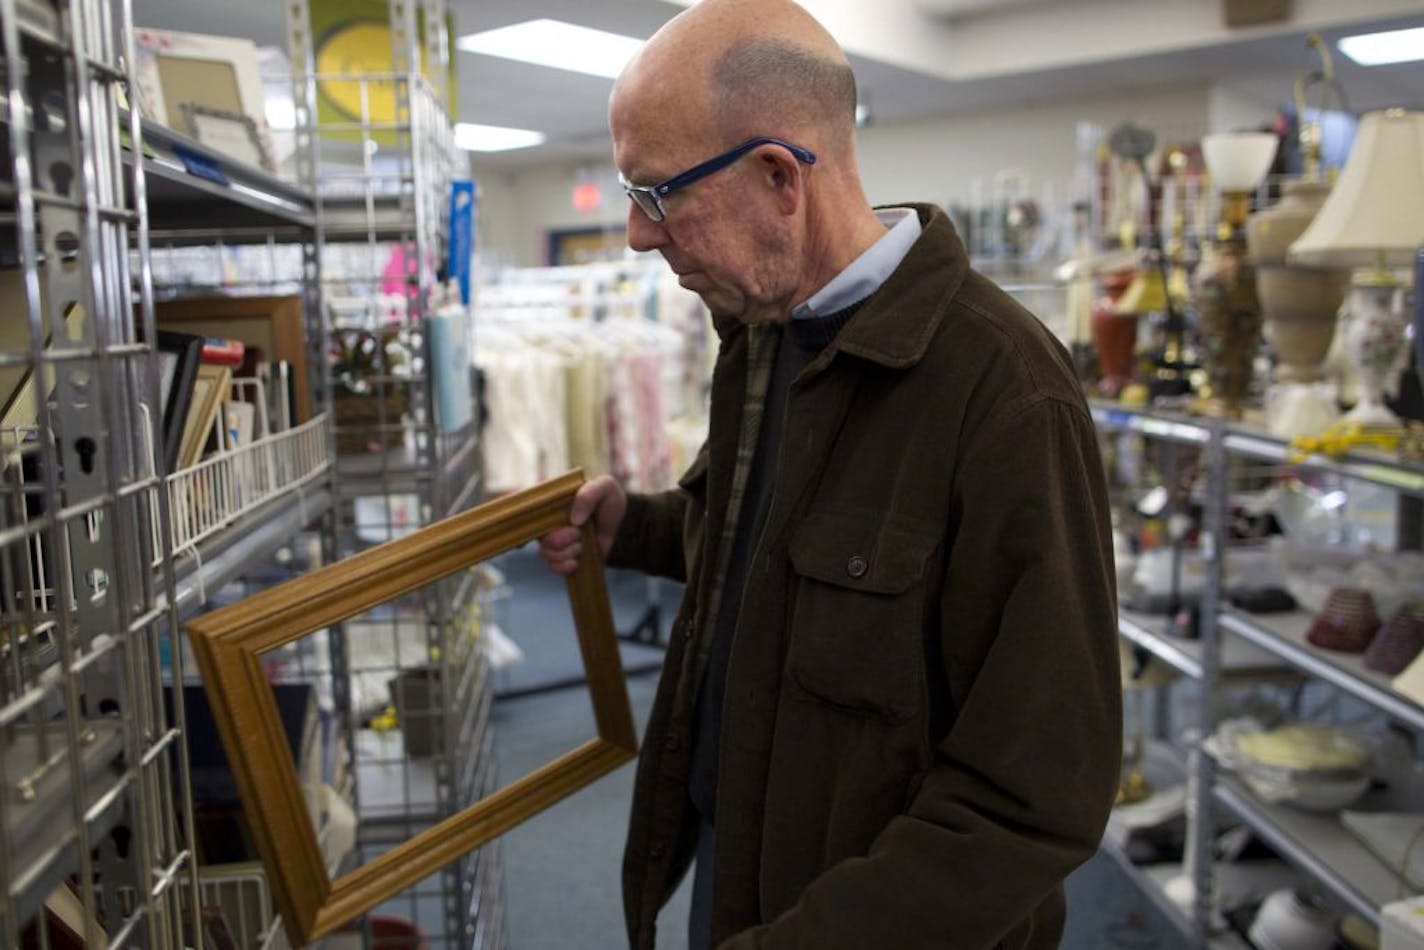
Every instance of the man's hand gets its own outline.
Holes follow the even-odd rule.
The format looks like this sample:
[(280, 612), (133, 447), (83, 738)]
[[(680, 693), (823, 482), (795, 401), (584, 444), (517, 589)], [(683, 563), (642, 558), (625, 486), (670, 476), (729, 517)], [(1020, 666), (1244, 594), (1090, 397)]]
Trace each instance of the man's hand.
[(627, 496), (621, 486), (610, 476), (602, 475), (586, 483), (578, 490), (570, 512), (570, 526), (556, 529), (540, 539), (540, 553), (553, 573), (564, 575), (570, 574), (578, 568), (581, 553), (580, 528), (592, 517), (601, 557), (607, 557), (627, 507)]

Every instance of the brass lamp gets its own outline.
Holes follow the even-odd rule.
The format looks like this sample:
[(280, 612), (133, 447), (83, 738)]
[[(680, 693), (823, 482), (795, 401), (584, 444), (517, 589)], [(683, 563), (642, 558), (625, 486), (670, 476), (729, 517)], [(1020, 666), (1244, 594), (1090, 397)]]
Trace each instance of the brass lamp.
[(1305, 233), (1290, 247), (1289, 261), (1306, 265), (1356, 268), (1340, 326), (1346, 355), (1359, 374), (1361, 395), (1358, 403), (1343, 421), (1368, 426), (1397, 426), (1399, 421), (1383, 403), (1383, 393), (1403, 365), (1406, 355), (1406, 317), (1402, 300), (1402, 284), (1390, 269), (1407, 267), (1424, 241), (1424, 113), (1394, 109), (1366, 114), (1360, 122), (1353, 148), (1335, 188)]
[(1213, 182), (1222, 194), (1218, 240), (1194, 276), (1194, 295), (1200, 315), (1201, 346), (1210, 389), (1205, 409), (1215, 414), (1237, 417), (1250, 387), (1254, 360), (1260, 341), (1262, 315), (1256, 292), (1255, 270), (1247, 251), (1244, 227), (1249, 211), (1251, 195), (1264, 178), (1277, 151), (1278, 139), (1271, 133), (1244, 132), (1207, 135), (1202, 140), (1203, 157)]

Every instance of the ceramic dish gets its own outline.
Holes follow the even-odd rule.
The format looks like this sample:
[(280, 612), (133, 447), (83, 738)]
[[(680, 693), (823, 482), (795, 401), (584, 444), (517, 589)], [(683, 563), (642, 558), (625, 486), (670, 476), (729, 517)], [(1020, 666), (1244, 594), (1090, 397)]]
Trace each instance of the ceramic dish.
[(1298, 724), (1269, 731), (1243, 733), (1235, 739), (1239, 774), (1255, 795), (1268, 802), (1289, 804), (1310, 811), (1335, 811), (1355, 802), (1369, 787), (1371, 754), (1368, 748), (1336, 727), (1313, 724)]

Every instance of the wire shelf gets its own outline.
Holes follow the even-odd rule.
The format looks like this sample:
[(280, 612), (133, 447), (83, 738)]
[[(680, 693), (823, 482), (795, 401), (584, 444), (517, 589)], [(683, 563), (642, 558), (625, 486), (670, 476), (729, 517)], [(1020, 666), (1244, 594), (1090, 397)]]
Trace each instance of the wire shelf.
[(322, 413), (305, 424), (254, 441), (250, 444), (219, 453), (193, 467), (176, 473), (165, 480), (174, 516), (172, 523), (172, 551), (175, 556), (183, 555), (269, 501), (318, 479), (330, 467), (328, 414)]

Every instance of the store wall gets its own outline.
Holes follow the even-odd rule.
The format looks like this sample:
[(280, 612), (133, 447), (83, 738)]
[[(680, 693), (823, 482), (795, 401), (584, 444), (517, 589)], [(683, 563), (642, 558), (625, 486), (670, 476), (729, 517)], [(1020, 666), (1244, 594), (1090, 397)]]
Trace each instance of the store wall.
[[(872, 203), (912, 200), (968, 204), (988, 195), (996, 176), (1009, 169), (1021, 174), (1027, 194), (1058, 205), (1072, 192), (1077, 163), (1075, 144), (1079, 122), (1095, 123), (1107, 129), (1129, 120), (1155, 130), (1163, 139), (1190, 140), (1214, 130), (1234, 127), (1270, 114), (1269, 104), (1199, 84), (1141, 91), (1038, 106), (959, 114), (898, 125), (873, 125), (860, 131), (860, 168)], [(475, 162), (482, 191), (483, 260), (527, 266), (545, 263), (546, 234), (551, 229), (623, 225), (626, 209), (610, 163), (553, 164), (514, 170), (481, 169)], [(572, 209), (572, 187), (582, 179), (599, 182), (605, 195), (601, 209), (581, 213)]]
[(1078, 169), (1076, 141), (1079, 123), (1092, 123), (1108, 130), (1127, 120), (1154, 130), (1161, 140), (1195, 139), (1208, 130), (1207, 88), (1192, 86), (1012, 109), (999, 109), (889, 126), (872, 126), (862, 131), (860, 142), (861, 167), (869, 198), (876, 204), (914, 199), (948, 203), (972, 204), (989, 195), (996, 179), (1013, 173), (1029, 195), (1059, 204), (1072, 189)]
[(1293, 87), (1293, 76), (1280, 73), (1273, 73), (1222, 80), (1212, 85), (1209, 106), (1212, 131), (1252, 130), (1272, 125), (1277, 112), (1289, 102)]
[[(536, 266), (546, 264), (547, 235), (552, 230), (624, 227), (627, 204), (611, 162), (556, 163), (516, 169), (482, 167), (477, 158), (473, 170), (481, 192), (479, 238), (477, 249), (482, 265)], [(598, 186), (604, 198), (599, 208), (581, 212), (574, 209), (571, 196), (576, 185), (590, 181)]]

